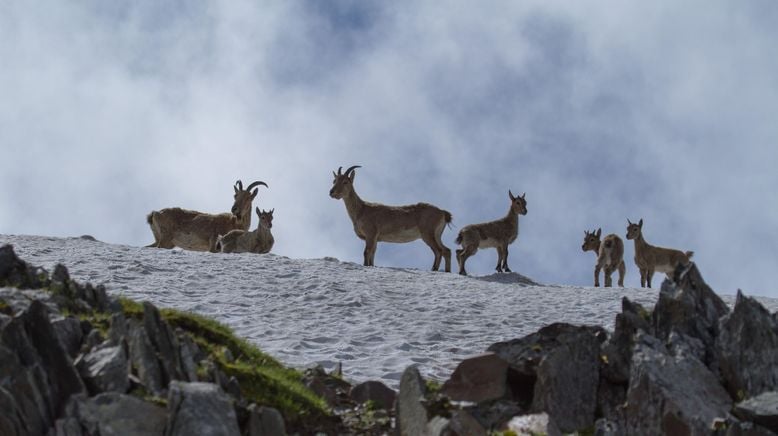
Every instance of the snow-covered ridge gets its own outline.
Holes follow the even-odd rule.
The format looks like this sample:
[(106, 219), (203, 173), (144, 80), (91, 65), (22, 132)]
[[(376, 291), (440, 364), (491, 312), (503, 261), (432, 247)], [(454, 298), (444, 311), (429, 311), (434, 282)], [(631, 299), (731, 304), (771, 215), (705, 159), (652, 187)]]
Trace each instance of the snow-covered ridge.
[[(656, 302), (657, 290), (538, 285), (517, 273), (479, 277), (463, 277), (450, 273), (363, 266), (330, 258), (305, 260), (272, 255), (238, 254), (217, 254), (124, 246), (77, 238), (0, 235), (0, 244), (11, 243), (22, 260), (51, 269), (55, 263), (65, 263), (74, 279), (106, 284), (109, 293), (152, 302), (160, 306), (192, 311), (218, 319), (288, 365), (302, 367), (317, 363), (329, 368), (342, 361), (345, 376), (357, 382), (377, 378), (396, 388), (404, 367), (417, 362), (423, 375), (441, 380), (447, 378), (457, 362), (466, 356), (481, 353), (493, 342), (524, 336), (552, 322), (595, 324), (612, 329), (615, 314), (620, 311), (622, 295), (649, 307)], [(757, 298), (772, 312), (778, 310), (777, 299)], [(735, 297), (722, 296), (730, 306)]]

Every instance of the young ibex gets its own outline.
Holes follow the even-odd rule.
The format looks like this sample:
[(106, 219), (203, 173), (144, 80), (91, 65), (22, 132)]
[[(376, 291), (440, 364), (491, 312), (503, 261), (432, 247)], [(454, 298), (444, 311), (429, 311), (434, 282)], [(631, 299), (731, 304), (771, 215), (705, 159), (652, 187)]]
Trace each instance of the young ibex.
[(614, 270), (618, 269), (619, 275), (618, 286), (623, 287), (626, 268), (623, 260), (624, 246), (622, 239), (614, 234), (609, 234), (601, 241), (601, 229), (591, 232), (585, 231), (585, 238), (582, 247), (583, 252), (593, 251), (597, 257), (597, 261), (594, 272), (594, 286), (599, 287), (599, 272), (604, 268), (604, 275), (605, 287), (612, 287), (612, 281), (611, 276)]
[(646, 283), (651, 289), (651, 280), (655, 271), (666, 273), (669, 277), (678, 265), (688, 265), (693, 254), (692, 251), (681, 252), (679, 250), (653, 246), (647, 243), (642, 236), (642, 230), (643, 220), (642, 219), (636, 224), (628, 220), (627, 235), (627, 239), (634, 240), (635, 248), (635, 256), (634, 260), (640, 271), (641, 277), (641, 287), (645, 287)]
[(490, 222), (468, 225), (461, 229), (456, 240), (463, 248), (455, 250), (461, 275), (467, 275), (465, 268), (465, 263), (468, 258), (476, 253), (479, 248), (496, 248), (498, 255), (498, 260), (496, 268), (496, 272), (511, 272), (507, 264), (508, 252), (508, 245), (516, 240), (519, 230), (519, 215), (527, 215), (525, 195), (515, 197), (509, 189), (509, 196), (511, 203), (508, 213), (504, 218)]
[(450, 272), (451, 251), (441, 242), (441, 235), (446, 225), (452, 221), (451, 213), (426, 203), (402, 206), (391, 206), (363, 201), (357, 194), (353, 186), (355, 175), (354, 170), (361, 166), (352, 166), (343, 173), (340, 166), (337, 173), (333, 172), (334, 180), (329, 195), (335, 199), (343, 199), (349, 216), (353, 223), (354, 230), (357, 236), (365, 241), (364, 266), (373, 266), (378, 241), (400, 243), (410, 242), (421, 238), (432, 250), (435, 257), (432, 270), (437, 271), (440, 266), (441, 258), (445, 258), (445, 271)]
[(257, 253), (269, 253), (274, 243), (274, 239), (271, 232), (274, 208), (269, 211), (261, 210), (257, 207), (256, 211), (259, 221), (257, 229), (253, 231), (233, 230), (225, 235), (219, 235), (217, 238), (216, 249), (224, 253), (242, 253), (246, 252)]
[(248, 230), (251, 222), (251, 210), (252, 202), (258, 193), (258, 189), (251, 190), (257, 185), (269, 186), (265, 183), (260, 181), (253, 182), (244, 191), (242, 182), (238, 180), (234, 187), (234, 203), (230, 213), (216, 214), (210, 214), (178, 208), (166, 208), (159, 211), (153, 211), (146, 217), (156, 241), (148, 247), (165, 248), (169, 249), (175, 246), (188, 250), (216, 252), (216, 240), (218, 235), (223, 235), (234, 229)]

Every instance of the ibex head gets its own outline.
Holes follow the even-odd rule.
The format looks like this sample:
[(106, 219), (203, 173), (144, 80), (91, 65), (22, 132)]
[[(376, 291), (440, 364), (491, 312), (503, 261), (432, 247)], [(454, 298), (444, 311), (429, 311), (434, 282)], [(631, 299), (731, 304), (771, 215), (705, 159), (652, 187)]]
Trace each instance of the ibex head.
[(250, 214), (251, 203), (258, 193), (258, 188), (251, 191), (255, 186), (261, 185), (268, 187), (267, 183), (260, 181), (252, 182), (244, 191), (242, 182), (239, 179), (234, 186), (234, 202), (231, 211), (236, 218), (240, 219), (247, 214)]
[(597, 228), (599, 230), (590, 232), (585, 230), (585, 235), (584, 242), (582, 246), (582, 251), (598, 251), (600, 244), (601, 228)]
[(627, 233), (626, 237), (630, 240), (637, 239), (641, 234), (643, 222), (642, 217), (637, 224), (633, 223), (628, 219)]
[(355, 175), (355, 168), (361, 168), (361, 166), (355, 165), (347, 169), (345, 173), (342, 173), (342, 167), (339, 167), (337, 174), (333, 171), (334, 180), (333, 181), (333, 186), (329, 193), (330, 197), (337, 199), (343, 198), (353, 192), (353, 183)]
[(264, 227), (269, 229), (272, 228), (272, 224), (274, 209), (272, 209), (269, 211), (260, 210), (257, 206), (255, 210), (259, 220), (259, 226)]
[(526, 193), (522, 194), (522, 196), (514, 196), (509, 189), (509, 195), (511, 202), (511, 209), (514, 213), (522, 215), (527, 215), (527, 210), (526, 206), (527, 204), (525, 197)]

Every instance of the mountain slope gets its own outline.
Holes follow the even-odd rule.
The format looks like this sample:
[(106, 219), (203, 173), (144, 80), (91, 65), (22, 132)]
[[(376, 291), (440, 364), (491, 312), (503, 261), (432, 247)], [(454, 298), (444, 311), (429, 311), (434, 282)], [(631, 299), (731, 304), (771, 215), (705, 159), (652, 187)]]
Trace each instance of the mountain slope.
[[(346, 378), (358, 381), (377, 378), (396, 388), (404, 367), (417, 362), (423, 375), (437, 379), (446, 378), (459, 360), (468, 355), (481, 353), (493, 342), (520, 337), (555, 321), (601, 325), (612, 329), (614, 316), (620, 309), (622, 295), (651, 307), (656, 300), (657, 290), (576, 287), (537, 285), (517, 274), (471, 278), (452, 274), (392, 268), (368, 268), (330, 258), (309, 260), (291, 259), (275, 255), (216, 254), (122, 246), (80, 238), (0, 235), (0, 244), (11, 243), (21, 258), (50, 269), (57, 263), (65, 263), (74, 279), (106, 284), (109, 293), (150, 301), (160, 306), (186, 310), (216, 318), (285, 363), (297, 367), (318, 363), (329, 369), (342, 362)], [(778, 309), (778, 299), (758, 298), (771, 311)], [(723, 296), (729, 305), (734, 297)], [(636, 273), (633, 266), (627, 274)]]

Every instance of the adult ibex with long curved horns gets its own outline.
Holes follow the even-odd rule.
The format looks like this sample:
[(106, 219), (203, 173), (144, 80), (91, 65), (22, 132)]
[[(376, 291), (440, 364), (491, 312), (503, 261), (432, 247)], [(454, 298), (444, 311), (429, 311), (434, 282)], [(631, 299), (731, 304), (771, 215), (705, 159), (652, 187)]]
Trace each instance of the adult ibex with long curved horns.
[(155, 242), (148, 247), (165, 248), (169, 249), (175, 246), (188, 250), (216, 252), (216, 243), (218, 235), (223, 235), (234, 229), (248, 230), (251, 224), (252, 202), (258, 193), (258, 189), (251, 190), (260, 185), (268, 187), (267, 183), (260, 181), (254, 181), (245, 190), (242, 183), (239, 179), (234, 186), (234, 202), (230, 213), (210, 214), (174, 207), (151, 212), (147, 217), (147, 221), (154, 235)]
[(407, 243), (421, 238), (430, 247), (434, 254), (433, 271), (437, 271), (440, 266), (441, 258), (445, 259), (445, 272), (451, 272), (451, 250), (442, 244), (441, 235), (445, 226), (453, 219), (449, 212), (427, 203), (402, 206), (391, 206), (375, 203), (366, 202), (359, 197), (354, 188), (355, 169), (361, 167), (354, 165), (343, 172), (340, 166), (337, 173), (333, 172), (334, 180), (329, 195), (335, 199), (343, 199), (349, 216), (352, 220), (356, 236), (365, 241), (364, 266), (374, 266), (374, 258), (378, 242)]

